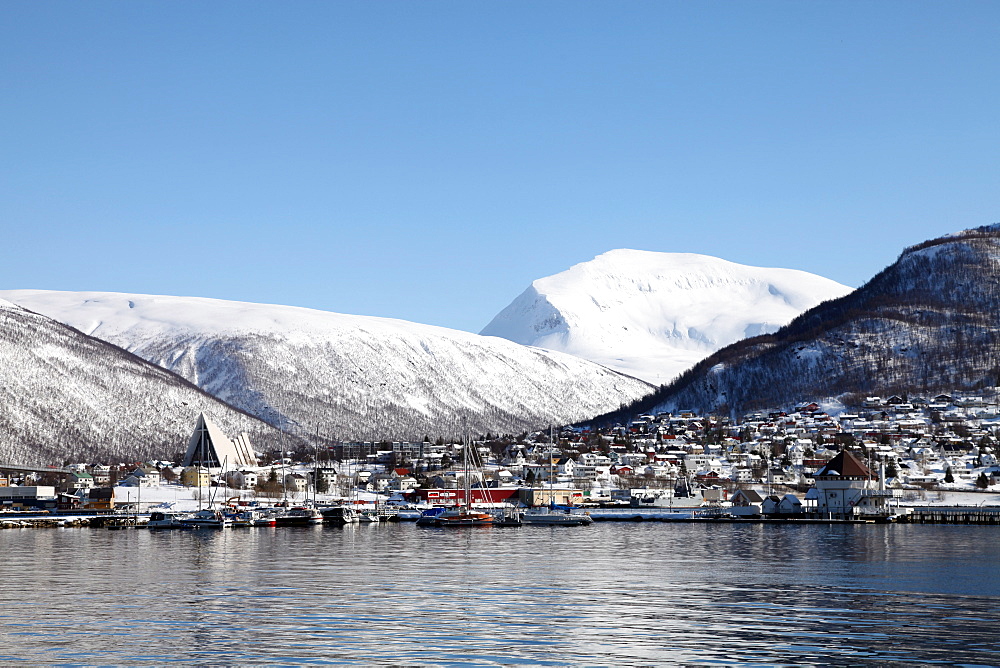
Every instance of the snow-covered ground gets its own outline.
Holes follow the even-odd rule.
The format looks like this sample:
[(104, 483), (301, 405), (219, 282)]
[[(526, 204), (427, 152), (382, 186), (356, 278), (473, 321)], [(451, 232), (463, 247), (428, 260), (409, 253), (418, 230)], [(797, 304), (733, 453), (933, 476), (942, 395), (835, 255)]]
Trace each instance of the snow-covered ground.
[(922, 506), (926, 505), (943, 506), (1000, 506), (1000, 488), (995, 486), (989, 490), (982, 492), (956, 491), (929, 491), (924, 493), (904, 491), (904, 498), (900, 500), (900, 506)]
[[(276, 498), (257, 495), (251, 490), (236, 490), (219, 487), (207, 488), (203, 490), (193, 487), (187, 487), (177, 484), (164, 484), (157, 487), (147, 487), (143, 488), (120, 486), (115, 488), (116, 503), (139, 503), (143, 512), (158, 508), (166, 508), (179, 511), (193, 511), (198, 509), (200, 505), (220, 505), (235, 497), (245, 500), (256, 500), (262, 505), (273, 505), (284, 500), (281, 496)], [(390, 497), (369, 492), (359, 492), (350, 501), (373, 505), (385, 503)], [(287, 496), (289, 504), (313, 501), (314, 497), (313, 493), (289, 492)], [(330, 504), (340, 502), (345, 497), (329, 494), (316, 494), (315, 499), (318, 504)], [(204, 494), (200, 502), (198, 496)]]

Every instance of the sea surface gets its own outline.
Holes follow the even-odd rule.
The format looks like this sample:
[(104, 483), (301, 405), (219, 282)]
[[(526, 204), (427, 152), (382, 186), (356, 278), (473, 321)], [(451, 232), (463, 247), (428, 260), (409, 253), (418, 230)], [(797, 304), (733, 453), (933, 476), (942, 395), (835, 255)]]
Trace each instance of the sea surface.
[(0, 663), (79, 665), (138, 664), (572, 665), (591, 666), (687, 665), (997, 665), (1000, 655), (1000, 527), (860, 525), (669, 524), (648, 522), (569, 527), (432, 529), (400, 524), (330, 528), (267, 528), (188, 532), (92, 529), (10, 529), (0, 531)]

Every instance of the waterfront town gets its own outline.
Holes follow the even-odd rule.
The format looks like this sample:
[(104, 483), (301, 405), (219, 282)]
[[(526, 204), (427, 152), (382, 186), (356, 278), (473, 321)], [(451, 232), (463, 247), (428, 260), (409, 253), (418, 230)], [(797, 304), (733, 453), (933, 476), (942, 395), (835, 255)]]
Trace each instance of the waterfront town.
[(995, 396), (941, 394), (933, 397), (868, 397), (855, 409), (826, 410), (816, 402), (802, 402), (790, 410), (753, 413), (738, 421), (686, 411), (640, 416), (628, 424), (602, 429), (571, 427), (507, 437), (486, 436), (475, 441), (465, 462), (462, 444), (428, 437), (419, 442), (338, 443), (323, 449), (259, 453), (244, 435), (229, 438), (206, 416), (200, 415), (185, 452), (177, 461), (80, 463), (70, 461), (49, 470), (6, 464), (0, 482), (0, 506), (6, 519), (26, 511), (148, 514), (153, 509), (219, 503), (289, 505), (344, 504), (395, 516), (401, 508), (468, 505), (528, 508), (553, 504), (576, 509), (634, 509), (677, 518), (809, 518), (833, 520), (898, 519), (933, 508), (974, 506), (992, 522), (993, 492), (1000, 490), (1000, 463), (996, 457), (1000, 432), (1000, 403)]

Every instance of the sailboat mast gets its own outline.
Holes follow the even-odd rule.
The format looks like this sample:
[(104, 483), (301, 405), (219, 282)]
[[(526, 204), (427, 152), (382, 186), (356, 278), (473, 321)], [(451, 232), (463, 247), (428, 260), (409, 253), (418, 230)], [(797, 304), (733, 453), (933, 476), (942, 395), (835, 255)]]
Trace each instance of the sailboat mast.
[(553, 475), (553, 465), (552, 461), (554, 453), (553, 427), (550, 425), (550, 435), (549, 453), (548, 457), (549, 461), (549, 473), (548, 477), (549, 481), (549, 506), (550, 510), (554, 508), (555, 505), (554, 500)]
[(471, 509), (471, 486), (469, 478), (470, 473), (469, 462), (469, 437), (467, 427), (464, 435), (463, 454), (464, 476), (464, 495), (465, 507), (467, 511)]
[(200, 433), (200, 448), (199, 465), (196, 469), (196, 475), (198, 480), (199, 494), (199, 511), (202, 510), (204, 490), (202, 488), (202, 483), (201, 468), (205, 467), (206, 437), (207, 439), (207, 425), (203, 421)]

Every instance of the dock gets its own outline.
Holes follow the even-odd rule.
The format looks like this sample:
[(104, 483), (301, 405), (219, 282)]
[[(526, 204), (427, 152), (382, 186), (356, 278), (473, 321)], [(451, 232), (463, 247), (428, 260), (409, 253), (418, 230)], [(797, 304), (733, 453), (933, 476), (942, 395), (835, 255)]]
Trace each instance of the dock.
[(935, 507), (913, 508), (911, 513), (906, 517), (905, 522), (913, 524), (977, 524), (996, 525), (1000, 524), (1000, 507), (971, 506), (973, 507)]

